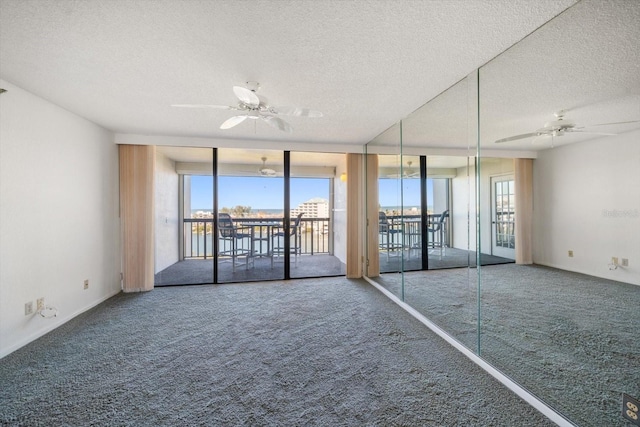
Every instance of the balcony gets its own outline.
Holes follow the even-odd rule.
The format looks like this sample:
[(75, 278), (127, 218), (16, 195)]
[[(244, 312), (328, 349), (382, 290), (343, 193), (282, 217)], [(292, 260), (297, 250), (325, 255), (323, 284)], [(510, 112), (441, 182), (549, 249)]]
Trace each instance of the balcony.
[[(227, 255), (229, 242), (219, 238), (217, 242), (222, 253), (217, 257), (218, 269), (217, 283), (283, 279), (284, 275), (283, 237), (273, 237), (274, 231), (282, 229), (283, 218), (233, 218), (234, 225), (244, 230), (252, 230), (251, 238), (237, 240), (235, 249), (239, 253), (247, 254), (241, 257), (240, 263), (235, 262)], [(183, 234), (180, 260), (159, 272), (155, 276), (155, 285), (160, 286), (184, 284), (202, 284), (214, 282), (214, 269), (213, 218), (185, 218), (183, 224)], [(345, 275), (346, 267), (333, 253), (333, 232), (330, 218), (303, 218), (300, 223), (299, 250), (291, 253), (290, 260), (290, 276), (295, 278)], [(291, 236), (291, 246), (295, 246), (295, 238)]]
[[(422, 242), (421, 215), (387, 215), (389, 234), (384, 231), (379, 231), (380, 272), (385, 273), (419, 270), (423, 269), (422, 260)], [(475, 267), (477, 262), (476, 251), (452, 247), (451, 242), (452, 231), (449, 216), (444, 217), (442, 224), (438, 224), (441, 214), (427, 214), (427, 221), (427, 230), (428, 244), (428, 269), (438, 269), (468, 267)], [(512, 259), (481, 253), (480, 258), (481, 265), (489, 265), (513, 263)]]

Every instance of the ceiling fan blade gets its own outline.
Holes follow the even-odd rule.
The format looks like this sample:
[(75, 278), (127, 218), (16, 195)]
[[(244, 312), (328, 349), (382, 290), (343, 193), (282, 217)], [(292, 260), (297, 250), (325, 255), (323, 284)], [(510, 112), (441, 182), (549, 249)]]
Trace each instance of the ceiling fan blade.
[(534, 132), (532, 133), (522, 134), (509, 137), (501, 139), (495, 141), (495, 143), (501, 143), (508, 142), (521, 139), (537, 136), (539, 136), (542, 134), (539, 132)]
[(568, 130), (565, 132), (572, 133), (581, 133), (597, 135), (612, 136), (619, 135), (616, 133), (612, 133), (596, 132), (586, 131), (582, 130), (574, 129), (572, 130)]
[(233, 90), (235, 94), (241, 102), (252, 107), (258, 107), (260, 103), (259, 97), (252, 91), (246, 88), (238, 86), (233, 86)]
[(581, 128), (601, 126), (613, 125), (626, 124), (635, 123), (639, 123), (640, 121), (640, 120), (635, 120), (631, 121), (626, 121), (618, 122), (604, 123), (589, 125), (582, 126)]
[(228, 129), (233, 127), (241, 123), (246, 119), (249, 117), (246, 115), (240, 115), (238, 116), (234, 116), (228, 119), (224, 122), (221, 124), (220, 129)]
[(322, 112), (305, 108), (287, 107), (273, 107), (273, 109), (276, 114), (292, 116), (301, 117), (310, 117), (315, 118), (324, 116)]
[(272, 116), (261, 116), (261, 118), (271, 126), (275, 128), (288, 133), (292, 133), (293, 130), (291, 126), (280, 118)]
[(188, 108), (209, 108), (213, 109), (232, 110), (238, 110), (238, 108), (236, 107), (220, 105), (216, 105), (194, 104), (172, 104), (171, 107)]

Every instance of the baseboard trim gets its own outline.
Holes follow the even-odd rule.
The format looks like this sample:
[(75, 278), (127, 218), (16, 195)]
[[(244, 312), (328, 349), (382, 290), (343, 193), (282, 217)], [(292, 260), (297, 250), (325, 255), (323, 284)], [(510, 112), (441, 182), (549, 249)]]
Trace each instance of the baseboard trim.
[(412, 307), (401, 300), (395, 295), (369, 277), (364, 276), (364, 279), (403, 309), (438, 335), (476, 364), (525, 401), (553, 422), (562, 427), (576, 427), (576, 425), (515, 382), (469, 349)]
[(84, 307), (48, 326), (30, 335), (5, 349), (0, 352), (0, 359), (23, 347), (41, 337), (52, 331), (76, 317), (81, 314), (100, 304), (105, 301), (121, 292), (121, 289), (117, 289), (104, 296)]
[[(629, 284), (636, 286), (640, 286), (640, 282), (636, 282), (627, 280), (624, 280), (624, 277), (620, 277), (606, 276), (605, 274), (598, 272), (591, 272), (573, 268), (572, 266), (553, 264), (555, 263), (542, 263), (534, 262), (533, 266), (534, 265), (542, 266), (575, 273), (593, 277), (600, 279), (613, 281), (622, 283)], [(621, 272), (622, 270), (625, 274), (630, 273), (627, 271), (628, 267), (623, 267), (619, 266)]]

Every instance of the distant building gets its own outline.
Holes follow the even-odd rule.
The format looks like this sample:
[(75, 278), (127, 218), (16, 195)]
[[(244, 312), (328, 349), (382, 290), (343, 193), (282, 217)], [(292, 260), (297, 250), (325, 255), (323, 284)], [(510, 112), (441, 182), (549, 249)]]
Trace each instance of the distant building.
[(319, 198), (313, 198), (299, 205), (298, 207), (291, 209), (290, 214), (291, 218), (295, 218), (299, 213), (304, 213), (303, 218), (329, 218), (329, 202), (327, 199)]
[(191, 217), (194, 218), (202, 219), (203, 218), (211, 218), (213, 217), (212, 212), (208, 211), (198, 211), (194, 213), (192, 211)]

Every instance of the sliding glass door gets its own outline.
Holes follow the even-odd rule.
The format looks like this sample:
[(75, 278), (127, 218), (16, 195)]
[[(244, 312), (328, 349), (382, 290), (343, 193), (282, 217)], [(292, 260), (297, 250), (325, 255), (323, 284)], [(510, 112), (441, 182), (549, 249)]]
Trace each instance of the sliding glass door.
[(284, 249), (284, 227), (285, 213), (284, 192), (285, 178), (284, 155), (283, 151), (219, 148), (217, 152), (218, 236), (217, 283), (255, 281), (281, 279), (285, 278)]
[[(346, 162), (344, 154), (326, 153), (291, 152), (290, 157), (290, 185), (289, 198), (291, 228), (289, 233), (290, 247), (290, 277), (295, 278), (345, 275), (346, 266)], [(285, 237), (279, 235), (278, 240)]]
[(157, 147), (156, 155), (154, 223), (155, 229), (155, 286), (213, 283), (214, 277), (214, 220), (213, 150), (205, 148)]
[(297, 277), (315, 277), (345, 274), (346, 245), (346, 163), (344, 154), (318, 153), (294, 153), (272, 150), (158, 147), (156, 160), (155, 241), (155, 286), (261, 281)]

